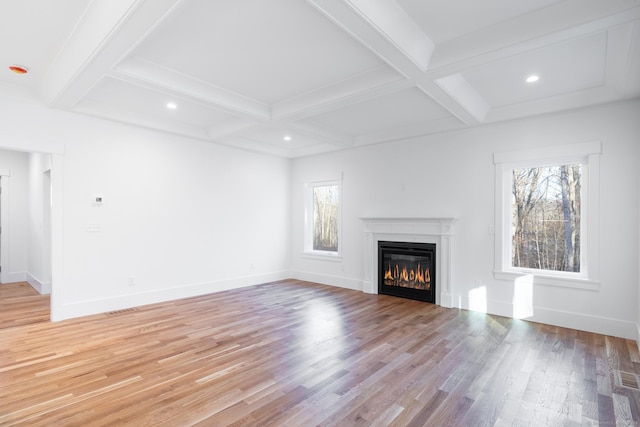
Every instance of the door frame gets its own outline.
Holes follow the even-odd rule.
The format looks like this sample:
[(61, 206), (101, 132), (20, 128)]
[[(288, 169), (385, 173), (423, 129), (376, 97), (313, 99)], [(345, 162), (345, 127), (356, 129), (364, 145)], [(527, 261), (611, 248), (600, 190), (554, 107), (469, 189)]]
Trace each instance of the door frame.
[(9, 202), (10, 170), (6, 169), (0, 169), (0, 249), (0, 284), (4, 283), (7, 272), (8, 264), (8, 255), (9, 227), (8, 221), (9, 215)]

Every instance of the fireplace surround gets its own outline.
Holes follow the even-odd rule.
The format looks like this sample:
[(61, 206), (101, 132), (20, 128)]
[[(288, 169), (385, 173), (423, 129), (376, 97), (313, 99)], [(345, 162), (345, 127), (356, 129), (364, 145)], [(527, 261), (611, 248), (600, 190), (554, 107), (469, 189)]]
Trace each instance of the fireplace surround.
[(431, 243), (436, 245), (435, 260), (437, 275), (435, 281), (434, 303), (446, 307), (453, 307), (451, 283), (452, 246), (453, 242), (455, 218), (447, 217), (419, 217), (409, 218), (375, 217), (361, 218), (364, 225), (364, 268), (363, 293), (378, 294), (378, 241), (421, 243)]

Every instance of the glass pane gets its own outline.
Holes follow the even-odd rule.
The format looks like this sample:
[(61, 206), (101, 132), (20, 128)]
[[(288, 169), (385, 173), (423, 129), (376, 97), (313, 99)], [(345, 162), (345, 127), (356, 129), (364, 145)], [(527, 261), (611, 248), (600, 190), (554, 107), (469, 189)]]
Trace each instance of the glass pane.
[(560, 166), (513, 169), (512, 210), (513, 215), (512, 254), (512, 266), (518, 267), (557, 271), (580, 272), (580, 218), (581, 214), (580, 185), (581, 165), (558, 165)]
[(314, 205), (313, 224), (313, 250), (338, 252), (338, 234), (339, 190), (337, 185), (331, 185), (329, 186), (317, 186), (313, 188), (313, 201)]

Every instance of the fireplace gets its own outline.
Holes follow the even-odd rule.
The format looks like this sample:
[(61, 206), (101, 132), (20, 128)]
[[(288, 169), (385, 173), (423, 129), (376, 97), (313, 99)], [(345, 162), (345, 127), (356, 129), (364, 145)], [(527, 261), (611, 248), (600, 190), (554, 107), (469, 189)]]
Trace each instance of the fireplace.
[(378, 241), (378, 293), (423, 301), (432, 303), (436, 303), (436, 243), (424, 243), (389, 241)]
[(433, 262), (434, 268), (437, 272), (437, 278), (432, 270), (431, 279), (432, 292), (436, 304), (445, 307), (454, 307), (451, 279), (452, 265), (452, 253), (455, 218), (450, 217), (367, 217), (361, 218), (364, 228), (364, 275), (362, 283), (363, 292), (374, 294), (379, 293), (379, 262), (378, 245), (380, 241), (393, 242), (430, 243), (436, 245), (436, 250)]

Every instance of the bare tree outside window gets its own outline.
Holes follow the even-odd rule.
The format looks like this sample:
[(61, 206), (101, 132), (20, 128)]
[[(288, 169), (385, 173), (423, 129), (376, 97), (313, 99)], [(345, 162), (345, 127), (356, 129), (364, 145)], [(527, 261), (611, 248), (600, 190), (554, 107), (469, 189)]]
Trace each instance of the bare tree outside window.
[(580, 164), (513, 169), (512, 200), (513, 204), (512, 265), (516, 267), (569, 272), (580, 272), (580, 216), (581, 210), (580, 185), (581, 169)]
[(336, 252), (338, 251), (338, 234), (339, 196), (339, 185), (329, 185), (327, 186), (317, 186), (313, 187), (313, 205), (314, 209), (313, 216), (313, 250)]

